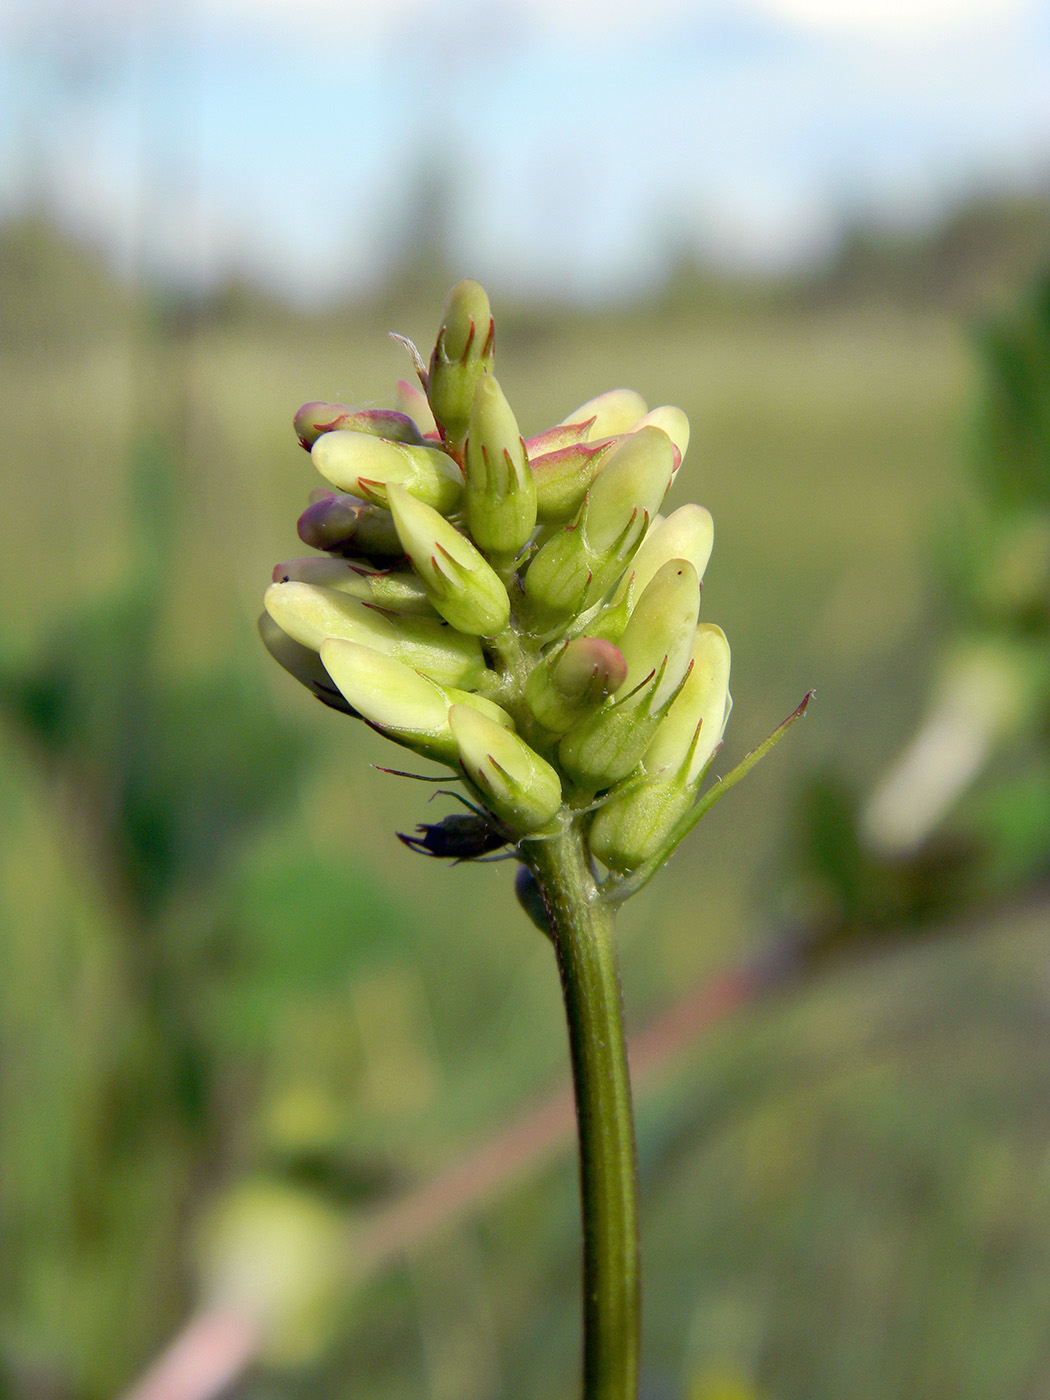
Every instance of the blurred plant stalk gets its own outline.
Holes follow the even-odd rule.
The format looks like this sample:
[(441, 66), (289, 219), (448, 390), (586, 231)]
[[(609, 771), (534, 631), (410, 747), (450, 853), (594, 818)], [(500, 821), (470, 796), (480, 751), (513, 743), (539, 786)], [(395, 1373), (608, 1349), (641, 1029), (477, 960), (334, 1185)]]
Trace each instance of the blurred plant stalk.
[[(361, 1213), (340, 1225), (337, 1242), (339, 1285), (346, 1292), (358, 1289), (434, 1233), (482, 1207), (498, 1193), (563, 1150), (573, 1133), (576, 1120), (574, 1087), (568, 1081), (454, 1161), (437, 1176), (389, 1202)], [(782, 988), (809, 966), (806, 952), (793, 943), (779, 946), (700, 983), (629, 1040), (629, 1056), (635, 1087), (642, 1093), (654, 1085), (696, 1041), (728, 1017), (765, 994)], [(215, 1400), (259, 1360), (265, 1349), (265, 1324), (250, 1306), (209, 1305), (208, 1301), (121, 1400)]]

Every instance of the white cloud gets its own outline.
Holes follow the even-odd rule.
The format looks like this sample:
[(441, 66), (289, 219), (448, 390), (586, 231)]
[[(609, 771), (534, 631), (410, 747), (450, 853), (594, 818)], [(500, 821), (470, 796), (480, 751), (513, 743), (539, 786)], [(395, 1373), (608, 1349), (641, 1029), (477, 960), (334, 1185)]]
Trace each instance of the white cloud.
[(825, 34), (910, 42), (937, 39), (982, 28), (1004, 29), (1032, 14), (1034, 7), (1030, 0), (755, 0), (757, 8), (790, 24)]
[(472, 48), (478, 32), (552, 38), (566, 42), (605, 46), (667, 30), (694, 27), (713, 15), (729, 23), (770, 19), (819, 34), (909, 41), (935, 39), (981, 27), (1001, 30), (1034, 13), (1046, 0), (385, 0), (174, 0), (35, 0), (30, 4), (0, 0), (0, 37), (70, 43), (80, 38), (196, 32), (215, 28), (265, 36), (278, 34), (309, 47), (338, 41), (367, 47), (417, 34), (448, 37)]

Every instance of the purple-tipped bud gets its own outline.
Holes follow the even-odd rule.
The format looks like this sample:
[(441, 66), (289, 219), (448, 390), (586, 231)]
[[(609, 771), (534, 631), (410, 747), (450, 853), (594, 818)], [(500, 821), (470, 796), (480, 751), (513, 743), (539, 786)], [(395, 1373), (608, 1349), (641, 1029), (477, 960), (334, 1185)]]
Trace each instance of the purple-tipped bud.
[(399, 410), (414, 421), (427, 438), (433, 439), (439, 436), (436, 424), (426, 396), (419, 386), (403, 379), (399, 379), (396, 386), (396, 399)]
[(403, 557), (404, 552), (388, 511), (364, 503), (349, 495), (321, 491), (300, 517), (297, 526), (299, 537), (306, 546), (350, 557), (389, 559)]
[(405, 413), (382, 409), (354, 409), (344, 405), (319, 402), (310, 402), (301, 406), (294, 418), (294, 429), (303, 448), (309, 451), (317, 439), (327, 432), (342, 430), (358, 431), (395, 441), (419, 445), (424, 441), (422, 433), (416, 423)]
[(598, 707), (621, 687), (627, 675), (627, 662), (618, 648), (608, 641), (584, 636), (565, 643), (531, 672), (526, 682), (525, 697), (537, 721), (552, 734), (562, 734)]
[(595, 420), (593, 417), (582, 422), (557, 424), (525, 440), (530, 460), (589, 440), (589, 432)]
[(588, 438), (593, 441), (633, 430), (647, 410), (646, 402), (636, 391), (621, 388), (607, 391), (586, 402), (561, 421), (565, 425), (577, 424), (589, 420)]
[(450, 444), (459, 445), (467, 433), (477, 383), (482, 373), (491, 369), (494, 353), (494, 327), (489, 300), (484, 290), (477, 282), (467, 279), (457, 284), (448, 295), (428, 373), (427, 396), (435, 419)]
[(599, 443), (582, 442), (567, 446), (530, 458), (530, 465), (536, 485), (537, 518), (545, 524), (564, 523), (575, 515), (618, 439), (612, 438)]

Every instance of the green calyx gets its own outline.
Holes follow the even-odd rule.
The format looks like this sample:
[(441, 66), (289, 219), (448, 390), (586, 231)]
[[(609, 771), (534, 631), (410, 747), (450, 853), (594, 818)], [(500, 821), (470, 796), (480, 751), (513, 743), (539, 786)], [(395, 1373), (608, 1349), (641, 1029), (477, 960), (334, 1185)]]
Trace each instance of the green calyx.
[(465, 482), (464, 505), (467, 526), (474, 541), (486, 555), (512, 559), (530, 539), (537, 520), (537, 495), (536, 484), (514, 414), (494, 376), (485, 372), (477, 381), (465, 449)]
[(430, 361), (426, 387), (428, 401), (435, 420), (451, 448), (461, 443), (467, 432), (478, 380), (492, 365), (494, 354), (494, 324), (487, 294), (477, 282), (468, 279), (457, 284), (447, 298), (437, 339)]

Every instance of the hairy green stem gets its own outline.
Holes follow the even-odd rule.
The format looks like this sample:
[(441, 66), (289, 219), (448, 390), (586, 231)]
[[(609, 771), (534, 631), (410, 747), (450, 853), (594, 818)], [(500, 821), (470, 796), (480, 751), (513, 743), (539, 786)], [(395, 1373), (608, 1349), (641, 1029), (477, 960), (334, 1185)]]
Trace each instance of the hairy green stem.
[(583, 1400), (637, 1400), (640, 1300), (635, 1137), (619, 975), (613, 933), (613, 913), (596, 888), (579, 829), (574, 820), (556, 837), (524, 844), (524, 852), (542, 891), (559, 965), (568, 1026), (577, 1114), (583, 1242)]

